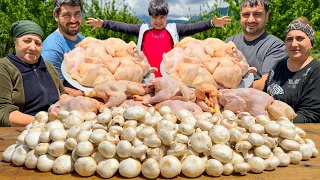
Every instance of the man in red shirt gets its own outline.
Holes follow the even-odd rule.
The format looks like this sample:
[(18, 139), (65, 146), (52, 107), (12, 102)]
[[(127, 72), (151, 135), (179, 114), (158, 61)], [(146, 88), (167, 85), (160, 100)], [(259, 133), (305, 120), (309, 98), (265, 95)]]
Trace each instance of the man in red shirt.
[(102, 20), (98, 18), (89, 18), (86, 22), (86, 26), (93, 26), (93, 29), (97, 28), (102, 27), (116, 31), (126, 33), (132, 35), (138, 36), (138, 41), (137, 45), (139, 50), (143, 51), (149, 62), (152, 67), (158, 68), (158, 72), (154, 73), (156, 77), (161, 77), (160, 68), (160, 64), (162, 60), (162, 55), (167, 52), (173, 49), (174, 44), (179, 43), (179, 37), (187, 36), (210, 29), (214, 27), (220, 27), (224, 28), (224, 24), (230, 24), (231, 20), (228, 16), (224, 16), (220, 18), (214, 17), (208, 20), (190, 24), (179, 24), (171, 23), (167, 24), (167, 18), (169, 11), (168, 4), (163, 0), (151, 0), (149, 4), (148, 10), (150, 17), (151, 25), (147, 24), (130, 24), (108, 20)]

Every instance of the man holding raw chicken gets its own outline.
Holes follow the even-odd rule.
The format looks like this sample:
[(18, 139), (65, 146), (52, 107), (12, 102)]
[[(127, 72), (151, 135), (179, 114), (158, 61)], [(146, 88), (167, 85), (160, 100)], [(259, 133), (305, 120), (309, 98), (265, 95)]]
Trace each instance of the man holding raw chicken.
[[(130, 24), (119, 22), (112, 21), (108, 20), (104, 20), (92, 18), (88, 18), (86, 25), (95, 27), (93, 29), (101, 27), (117, 31), (133, 35), (138, 36), (138, 43), (137, 43), (139, 50), (142, 50), (149, 62), (151, 66), (160, 69), (160, 64), (162, 60), (162, 55), (173, 49), (174, 44), (175, 44), (179, 41), (179, 37), (185, 36), (192, 35), (196, 33), (208, 30), (214, 27), (220, 27), (224, 28), (224, 24), (230, 24), (231, 21), (228, 16), (225, 16), (220, 18), (214, 17), (206, 21), (199, 22), (191, 24), (177, 24), (173, 23), (167, 24), (167, 18), (169, 11), (168, 4), (163, 0), (151, 0), (149, 4), (148, 10), (150, 17), (151, 25), (147, 24)], [(162, 77), (159, 71), (154, 73), (156, 77)]]
[(242, 27), (243, 32), (230, 37), (225, 40), (225, 42), (233, 41), (237, 48), (242, 52), (250, 66), (257, 68), (257, 72), (254, 74), (255, 80), (252, 87), (261, 90), (264, 88), (264, 84), (271, 69), (276, 63), (287, 56), (285, 50), (285, 46), (283, 41), (276, 37), (265, 32), (264, 27), (269, 17), (269, 9), (268, 0), (243, 0), (240, 9), (240, 23)]
[(83, 95), (82, 91), (77, 90), (71, 85), (66, 81), (65, 82), (64, 77), (61, 71), (61, 65), (63, 61), (65, 53), (69, 52), (74, 49), (75, 45), (84, 39), (83, 35), (79, 34), (80, 27), (82, 23), (82, 17), (83, 5), (81, 0), (54, 0), (54, 9), (53, 14), (55, 19), (58, 23), (58, 29), (52, 33), (47, 37), (43, 43), (42, 54), (43, 58), (51, 62), (59, 73), (60, 79), (64, 80), (63, 83), (65, 87), (66, 92), (70, 95), (75, 96)]

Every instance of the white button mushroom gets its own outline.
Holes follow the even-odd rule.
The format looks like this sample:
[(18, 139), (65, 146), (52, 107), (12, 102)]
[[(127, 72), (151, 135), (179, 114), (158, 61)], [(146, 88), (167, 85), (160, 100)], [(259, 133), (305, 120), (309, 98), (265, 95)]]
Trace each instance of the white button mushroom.
[(224, 164), (223, 169), (223, 174), (226, 175), (231, 175), (233, 173), (234, 169), (234, 167), (232, 163), (226, 163), (228, 164)]
[(99, 152), (106, 158), (111, 158), (115, 156), (117, 152), (116, 145), (108, 141), (103, 141), (99, 144), (98, 148)]
[(139, 175), (141, 171), (141, 163), (135, 159), (129, 158), (120, 162), (119, 167), (119, 172), (122, 176), (127, 178), (131, 178), (135, 177)]
[(53, 166), (53, 172), (54, 172), (58, 174), (65, 174), (70, 173), (74, 171), (74, 162), (71, 156), (69, 155), (63, 155), (55, 159)]
[(288, 139), (284, 139), (280, 144), (282, 148), (288, 151), (297, 151), (299, 150), (300, 144), (297, 142), (293, 140)]
[(208, 159), (210, 160), (206, 161), (205, 166), (205, 170), (208, 175), (216, 177), (220, 176), (223, 172), (224, 168), (222, 163), (219, 161), (215, 159)]
[(124, 129), (122, 137), (123, 137), (123, 140), (132, 141), (136, 138), (137, 134), (134, 128), (135, 127), (128, 127)]
[(70, 149), (71, 151), (75, 149), (77, 145), (77, 143), (76, 139), (73, 138), (69, 138), (65, 141), (65, 145), (69, 151)]
[(35, 149), (35, 148), (39, 142), (39, 139), (41, 132), (35, 131), (30, 131), (32, 132), (28, 132), (28, 135), (27, 133), (24, 139), (25, 144), (31, 149)]
[(262, 135), (255, 133), (250, 133), (248, 137), (248, 141), (253, 145), (256, 146), (260, 146), (264, 144), (264, 139)]
[(212, 157), (218, 160), (223, 163), (230, 163), (233, 157), (233, 152), (231, 148), (229, 146), (221, 144), (215, 144), (215, 145), (211, 147), (211, 149), (210, 153)]
[(290, 157), (290, 163), (293, 164), (299, 164), (302, 159), (302, 154), (298, 151), (290, 151), (287, 153)]
[(280, 165), (280, 161), (278, 157), (276, 156), (270, 156), (269, 158), (265, 160), (266, 167), (265, 170), (273, 170)]
[(149, 179), (154, 179), (158, 177), (160, 173), (160, 167), (158, 161), (154, 160), (156, 159), (150, 158), (148, 159), (144, 162), (143, 161), (142, 168), (142, 173), (144, 176), (145, 177)]
[(124, 158), (126, 158), (130, 156), (132, 148), (132, 146), (130, 142), (125, 140), (121, 140), (117, 145), (116, 147), (117, 155), (118, 153), (119, 157)]
[(112, 158), (113, 159), (109, 159), (101, 161), (100, 161), (97, 167), (97, 170), (96, 170), (99, 175), (103, 178), (110, 178), (118, 171), (119, 167), (119, 163), (116, 159)]
[(36, 146), (35, 150), (35, 154), (40, 155), (47, 154), (49, 146), (49, 143), (40, 143)]
[(11, 162), (11, 158), (14, 151), (19, 145), (17, 144), (13, 144), (9, 146), (2, 154), (2, 159), (6, 161), (7, 162)]
[(253, 157), (247, 160), (249, 161), (247, 162), (250, 166), (251, 168), (251, 172), (256, 173), (261, 173), (265, 170), (266, 166), (265, 162), (262, 158), (258, 157)]
[(78, 159), (77, 159), (74, 165), (75, 170), (79, 175), (84, 176), (90, 176), (94, 174), (97, 168), (97, 165), (94, 159), (90, 157), (82, 157)]
[(230, 134), (228, 129), (221, 125), (217, 125), (213, 126), (210, 130), (210, 133), (209, 134), (213, 142), (219, 144), (225, 144), (229, 141), (230, 137)]
[(200, 176), (205, 170), (205, 163), (200, 157), (193, 155), (188, 155), (182, 162), (182, 167), (181, 169), (183, 174), (188, 177), (192, 177), (192, 178)]
[(50, 132), (41, 132), (40, 136), (39, 137), (39, 142), (42, 143), (49, 143), (51, 141), (50, 136)]
[(279, 136), (283, 138), (290, 139), (294, 139), (296, 135), (296, 133), (294, 129), (290, 127), (286, 126), (281, 126), (281, 130)]
[(97, 117), (97, 122), (102, 124), (106, 124), (110, 122), (112, 118), (111, 112), (109, 112), (111, 113), (106, 112), (99, 114)]
[(145, 111), (142, 107), (138, 106), (133, 106), (131, 107), (130, 107), (125, 110), (124, 109), (123, 115), (125, 119), (138, 120), (144, 119), (146, 115), (146, 109)]
[(66, 139), (67, 135), (67, 131), (63, 128), (55, 128), (57, 129), (53, 129), (50, 133), (50, 139), (53, 141), (64, 141)]
[(250, 166), (249, 164), (244, 162), (241, 162), (234, 165), (234, 171), (240, 174), (241, 175), (247, 175), (247, 172), (250, 171)]
[(25, 145), (18, 145), (20, 146), (16, 147), (12, 154), (11, 159), (12, 163), (16, 165), (16, 166), (20, 166), (24, 165), (26, 158), (27, 153), (31, 150)]
[(255, 117), (257, 123), (262, 125), (265, 126), (270, 123), (270, 119), (265, 115), (259, 115)]
[(191, 136), (190, 140), (191, 146), (196, 152), (201, 153), (202, 153), (209, 150), (212, 146), (212, 142), (210, 136), (208, 135), (208, 131), (206, 131), (202, 132), (195, 133)]
[(264, 145), (262, 145), (258, 147), (255, 147), (254, 151), (255, 155), (264, 159), (266, 159), (270, 157), (272, 152), (271, 153), (271, 149), (268, 147)]
[(76, 147), (76, 153), (77, 155), (82, 157), (89, 156), (91, 155), (94, 149), (94, 148), (91, 142), (87, 141), (82, 141), (84, 142), (79, 142)]
[(90, 142), (97, 144), (104, 140), (105, 138), (105, 136), (107, 132), (105, 130), (101, 129), (97, 129), (95, 130), (90, 134), (89, 139)]
[(35, 154), (35, 150), (32, 150), (27, 153), (25, 162), (25, 166), (30, 169), (35, 169), (37, 167), (37, 163), (38, 161), (39, 155)]
[(278, 166), (285, 167), (289, 165), (290, 163), (290, 156), (288, 154), (284, 153), (280, 153), (282, 152), (275, 154), (275, 155), (279, 160), (280, 162)]
[(243, 116), (241, 119), (241, 126), (247, 129), (249, 129), (250, 126), (254, 124), (255, 124), (255, 118), (251, 116)]
[(55, 159), (56, 158), (48, 154), (43, 154), (45, 155), (42, 155), (38, 158), (37, 167), (40, 171), (44, 172), (48, 172), (52, 170), (53, 168), (54, 163)]
[(167, 155), (162, 158), (159, 163), (161, 175), (166, 178), (172, 178), (180, 174), (181, 170), (181, 164), (179, 160), (174, 156), (170, 155)]

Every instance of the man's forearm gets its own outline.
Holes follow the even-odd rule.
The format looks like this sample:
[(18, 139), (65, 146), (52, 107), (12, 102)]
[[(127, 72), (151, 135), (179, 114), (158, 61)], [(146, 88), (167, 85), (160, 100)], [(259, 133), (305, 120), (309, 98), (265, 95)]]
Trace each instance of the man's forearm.
[(76, 97), (74, 96), (83, 96), (83, 92), (79, 90), (74, 89), (67, 87), (65, 87), (65, 91), (66, 91), (68, 95)]
[(253, 88), (260, 90), (263, 90), (265, 85), (266, 79), (267, 81), (268, 74), (264, 74), (260, 79), (253, 82)]

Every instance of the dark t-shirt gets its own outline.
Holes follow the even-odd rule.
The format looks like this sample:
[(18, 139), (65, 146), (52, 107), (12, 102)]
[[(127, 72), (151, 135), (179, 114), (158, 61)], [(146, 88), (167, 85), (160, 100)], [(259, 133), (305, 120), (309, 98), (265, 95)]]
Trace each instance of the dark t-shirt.
[(149, 62), (151, 67), (155, 67), (158, 68), (158, 72), (155, 72), (155, 77), (161, 77), (160, 68), (160, 64), (162, 60), (162, 55), (173, 49), (173, 41), (169, 32), (165, 29), (159, 30), (152, 29), (147, 31), (144, 35), (142, 46), (142, 50), (147, 58)]
[(310, 62), (310, 63), (300, 70), (296, 72), (292, 72), (288, 69), (287, 64), (287, 58), (282, 60), (276, 65), (272, 69), (269, 74), (268, 78), (265, 85), (264, 91), (271, 95), (277, 100), (283, 101), (292, 107), (298, 115), (293, 121), (299, 123), (311, 123), (320, 122), (320, 62), (315, 59)]
[(247, 41), (244, 37), (243, 31), (242, 33), (234, 35), (226, 39), (225, 42), (233, 41), (237, 48), (242, 52), (246, 59), (249, 65), (257, 68), (257, 72), (254, 75), (256, 80), (260, 79), (263, 74), (268, 74), (273, 66), (278, 62), (283, 59), (287, 57), (287, 53), (285, 51), (285, 47), (284, 42), (275, 36), (271, 35), (266, 32), (256, 39), (252, 41)]

